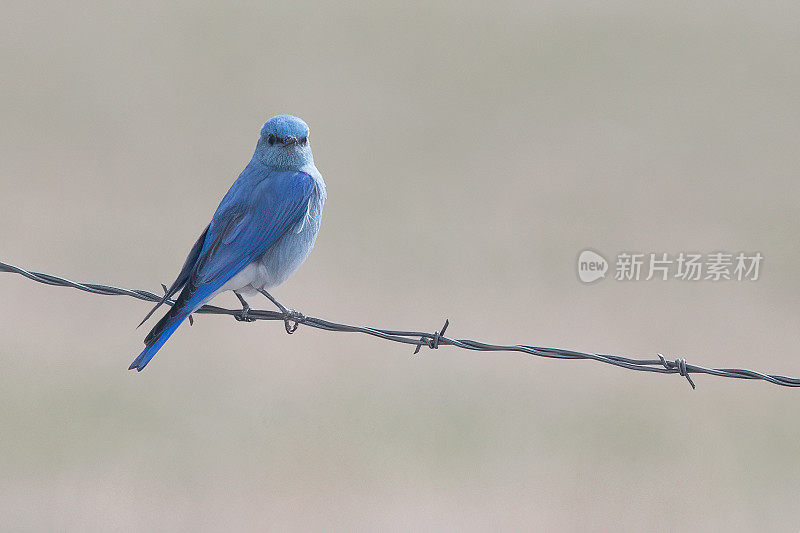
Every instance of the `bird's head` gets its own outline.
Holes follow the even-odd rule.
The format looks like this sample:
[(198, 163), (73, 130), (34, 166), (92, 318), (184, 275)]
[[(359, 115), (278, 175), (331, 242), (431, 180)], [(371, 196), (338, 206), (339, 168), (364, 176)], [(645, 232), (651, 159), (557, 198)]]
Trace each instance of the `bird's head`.
[(259, 140), (256, 147), (255, 154), (265, 165), (281, 168), (297, 168), (309, 163), (314, 163), (309, 141), (309, 129), (306, 123), (300, 118), (290, 115), (278, 115), (269, 119), (262, 128)]

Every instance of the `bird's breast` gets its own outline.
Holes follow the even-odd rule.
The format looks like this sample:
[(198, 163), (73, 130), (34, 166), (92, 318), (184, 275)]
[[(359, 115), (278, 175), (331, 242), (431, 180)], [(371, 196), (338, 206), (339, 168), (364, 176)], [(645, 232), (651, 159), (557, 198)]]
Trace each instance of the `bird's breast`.
[(312, 194), (307, 211), (303, 219), (290, 229), (272, 246), (263, 254), (259, 261), (258, 279), (253, 280), (252, 287), (268, 289), (282, 283), (299, 268), (309, 255), (315, 243), (320, 227), (322, 211), (325, 199), (324, 183), (318, 183)]

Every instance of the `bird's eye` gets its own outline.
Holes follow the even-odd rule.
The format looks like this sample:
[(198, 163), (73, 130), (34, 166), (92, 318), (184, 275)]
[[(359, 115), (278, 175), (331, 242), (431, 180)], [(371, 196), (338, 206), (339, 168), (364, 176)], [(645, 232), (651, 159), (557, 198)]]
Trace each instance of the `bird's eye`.
[(299, 139), (299, 142), (301, 145), (305, 145), (307, 142), (307, 137), (303, 137)]
[(267, 141), (270, 146), (274, 145), (276, 141), (276, 137), (274, 134), (270, 133), (268, 136)]

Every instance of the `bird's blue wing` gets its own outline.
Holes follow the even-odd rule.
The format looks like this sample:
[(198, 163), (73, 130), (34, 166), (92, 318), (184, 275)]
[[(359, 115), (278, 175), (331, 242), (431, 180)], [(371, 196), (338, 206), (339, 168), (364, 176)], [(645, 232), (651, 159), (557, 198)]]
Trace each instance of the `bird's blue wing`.
[(260, 256), (291, 228), (300, 222), (307, 213), (314, 186), (314, 179), (306, 173), (294, 171), (273, 171), (250, 191), (242, 191), (242, 199), (238, 193), (228, 202), (224, 201), (214, 216), (194, 270), (187, 283), (189, 289), (211, 294), (246, 266)]
[(141, 370), (182, 321), (211, 295), (245, 267), (260, 256), (291, 228), (300, 222), (306, 214), (314, 188), (314, 178), (307, 173), (296, 171), (271, 171), (261, 180), (252, 185), (246, 181), (234, 184), (219, 206), (206, 232), (204, 242), (182, 291), (175, 304), (155, 326), (145, 339), (147, 347), (130, 367)]

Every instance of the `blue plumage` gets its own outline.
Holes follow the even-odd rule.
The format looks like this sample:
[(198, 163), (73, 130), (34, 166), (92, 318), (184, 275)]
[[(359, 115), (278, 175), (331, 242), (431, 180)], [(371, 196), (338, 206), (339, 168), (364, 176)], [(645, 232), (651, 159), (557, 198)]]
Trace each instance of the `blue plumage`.
[[(142, 370), (181, 323), (193, 312), (220, 292), (233, 289), (239, 296), (278, 285), (291, 275), (308, 256), (317, 236), (326, 193), (324, 181), (314, 165), (308, 139), (308, 128), (301, 119), (287, 115), (278, 115), (264, 125), (252, 159), (222, 200), (209, 225), (193, 247), (179, 275), (165, 296), (164, 300), (181, 290), (175, 304), (155, 326), (145, 339), (146, 347), (131, 365), (130, 369)], [(163, 300), (148, 315), (145, 320), (161, 305)]]

